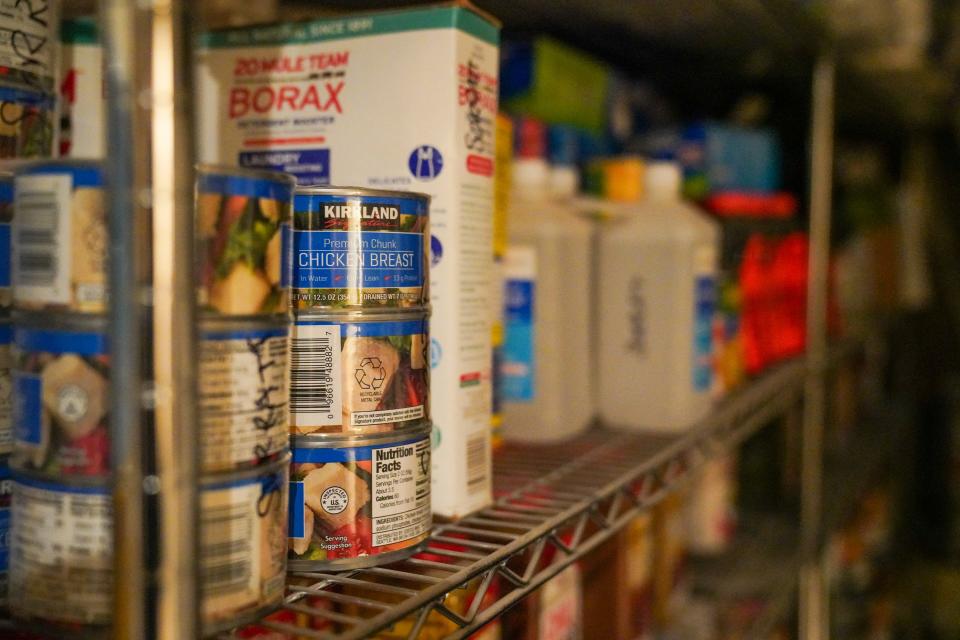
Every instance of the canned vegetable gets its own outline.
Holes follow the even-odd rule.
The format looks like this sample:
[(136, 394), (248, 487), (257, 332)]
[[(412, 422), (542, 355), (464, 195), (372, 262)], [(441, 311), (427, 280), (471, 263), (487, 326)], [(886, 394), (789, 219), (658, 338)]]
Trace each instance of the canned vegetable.
[(199, 380), (200, 394), (202, 468), (205, 473), (258, 464), (287, 449), (289, 445), (287, 413), (287, 322), (282, 318), (244, 318), (204, 317), (201, 321)]
[(0, 319), (0, 455), (6, 455), (12, 452), (13, 446), (12, 419), (11, 415), (12, 403), (12, 390), (13, 386), (11, 378), (12, 354), (12, 337), (13, 333), (10, 319)]
[(292, 267), (293, 306), (295, 310), (359, 308), (397, 308), (422, 306), (428, 303), (429, 215), (429, 196), (417, 193), (353, 188), (319, 187), (299, 187), (294, 197)]
[(291, 330), (290, 351), (290, 431), (295, 434), (326, 433), (364, 434), (393, 431), (429, 422), (429, 325), (426, 310), (399, 314), (369, 316), (358, 312), (336, 314), (297, 315)]
[(108, 247), (105, 215), (103, 175), (99, 164), (75, 160), (30, 163), (17, 169), (14, 184), (14, 217), (12, 225), (12, 274), (14, 307), (26, 310), (55, 310), (99, 313), (107, 309), (106, 268)]
[(59, 41), (58, 32), (60, 21), (59, 2), (22, 2), (18, 0), (1, 0), (0, 5), (0, 75), (6, 80), (16, 80), (49, 92), (54, 92), (57, 67), (57, 45)]
[(286, 313), (288, 306), (289, 232), (290, 210), (295, 180), (287, 174), (238, 168), (201, 165), (197, 170), (196, 205), (198, 248), (201, 260), (200, 304), (207, 309), (226, 315), (245, 315)]
[(12, 478), (9, 466), (9, 456), (3, 456), (0, 460), (0, 610), (6, 610), (8, 606), (8, 582), (10, 526), (10, 511), (12, 499)]
[(11, 306), (12, 300), (11, 277), (11, 224), (13, 217), (13, 174), (0, 171), (0, 312), (6, 313)]
[(72, 315), (49, 318), (35, 314), (19, 313), (14, 319), (13, 340), (13, 407), (14, 461), (18, 467), (55, 476), (95, 476), (109, 474), (109, 394), (110, 360), (105, 318), (95, 316)]
[(430, 426), (426, 425), (403, 432), (379, 436), (330, 438), (298, 435), (293, 440), (290, 492), (290, 533), (289, 548), (290, 568), (296, 570), (346, 569), (384, 564), (412, 555), (421, 549), (429, 534), (432, 520), (430, 496)]
[(13, 159), (50, 158), (53, 153), (55, 106), (55, 96), (24, 86), (12, 85), (3, 81), (0, 85), (0, 158)]
[[(74, 625), (102, 626), (110, 623), (113, 609), (112, 504), (107, 482), (49, 480), (18, 470), (14, 474), (10, 564), (11, 609), (16, 616)], [(205, 636), (263, 616), (283, 599), (286, 564), (287, 516), (287, 487), (290, 459), (288, 454), (268, 465), (236, 473), (207, 476), (201, 479), (200, 508), (200, 577), (202, 622)]]
[(34, 475), (17, 471), (13, 475), (13, 497), (9, 564), (10, 608), (14, 616), (69, 624), (101, 626), (110, 623), (113, 608), (112, 587), (113, 581), (111, 499), (107, 485), (42, 479)]
[(288, 482), (290, 458), (289, 454), (270, 464), (236, 473), (205, 476), (201, 481), (201, 500), (200, 578), (202, 599), (202, 618), (205, 635), (257, 619), (280, 603), (284, 596), (286, 564), (285, 545), (288, 521), (288, 494), (284, 490)]

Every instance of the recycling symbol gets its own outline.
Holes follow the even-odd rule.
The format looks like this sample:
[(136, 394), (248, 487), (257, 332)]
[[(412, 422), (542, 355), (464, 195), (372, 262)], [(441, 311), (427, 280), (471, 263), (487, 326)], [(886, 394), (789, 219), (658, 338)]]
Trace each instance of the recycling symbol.
[(381, 361), (378, 357), (366, 357), (360, 362), (360, 366), (355, 370), (355, 378), (362, 389), (378, 389), (382, 386), (386, 376), (386, 373)]
[(77, 422), (86, 416), (89, 406), (89, 399), (85, 390), (75, 385), (67, 385), (61, 389), (58, 395), (57, 402), (58, 409), (62, 418), (70, 422)]

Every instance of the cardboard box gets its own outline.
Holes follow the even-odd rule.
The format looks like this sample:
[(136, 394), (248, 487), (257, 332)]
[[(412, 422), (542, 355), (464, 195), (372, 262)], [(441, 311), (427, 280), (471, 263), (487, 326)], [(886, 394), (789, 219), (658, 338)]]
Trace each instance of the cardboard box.
[(93, 18), (78, 18), (62, 22), (61, 30), (61, 60), (62, 78), (60, 86), (60, 124), (59, 153), (61, 157), (92, 159), (101, 159), (105, 157), (106, 132), (104, 127), (106, 106), (104, 91), (103, 49), (98, 36), (98, 27)]
[(433, 505), (436, 514), (456, 519), (491, 503), (490, 436), (491, 404), (491, 306), (493, 177), (498, 85), (498, 24), (468, 4), (461, 2), (423, 8), (352, 15), (345, 17), (205, 33), (198, 57), (198, 124), (201, 160), (278, 170), (294, 174), (302, 184), (335, 184), (425, 192), (431, 196), (432, 412), (434, 422)]

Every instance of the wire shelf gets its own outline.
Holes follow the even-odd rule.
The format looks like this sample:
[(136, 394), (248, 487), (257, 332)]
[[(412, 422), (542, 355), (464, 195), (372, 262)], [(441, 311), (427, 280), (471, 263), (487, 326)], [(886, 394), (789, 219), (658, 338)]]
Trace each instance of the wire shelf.
[[(635, 433), (597, 429), (560, 446), (507, 446), (494, 457), (495, 504), (457, 522), (437, 523), (424, 551), (411, 558), (390, 565), (341, 573), (290, 572), (287, 599), (282, 608), (259, 623), (260, 628), (293, 638), (349, 640), (377, 636), (387, 638), (467, 637), (617, 532), (634, 517), (686, 481), (703, 462), (736, 443), (794, 406), (802, 397), (805, 363), (799, 359), (778, 367), (728, 399), (691, 431), (678, 435)], [(252, 630), (248, 628), (231, 637), (248, 637)]]

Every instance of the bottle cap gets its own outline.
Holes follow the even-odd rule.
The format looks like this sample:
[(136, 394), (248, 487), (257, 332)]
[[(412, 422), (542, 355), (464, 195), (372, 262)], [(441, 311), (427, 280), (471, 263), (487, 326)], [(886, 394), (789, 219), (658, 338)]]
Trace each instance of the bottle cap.
[(679, 200), (681, 196), (682, 178), (682, 173), (678, 163), (669, 161), (653, 161), (648, 164), (645, 176), (645, 187), (647, 198), (654, 200)]
[(515, 158), (545, 158), (547, 149), (547, 128), (541, 121), (529, 117), (521, 116), (516, 119), (514, 128), (515, 136)]
[(579, 157), (579, 135), (576, 129), (563, 125), (553, 125), (548, 128), (548, 151), (550, 164), (556, 166), (577, 166)]

